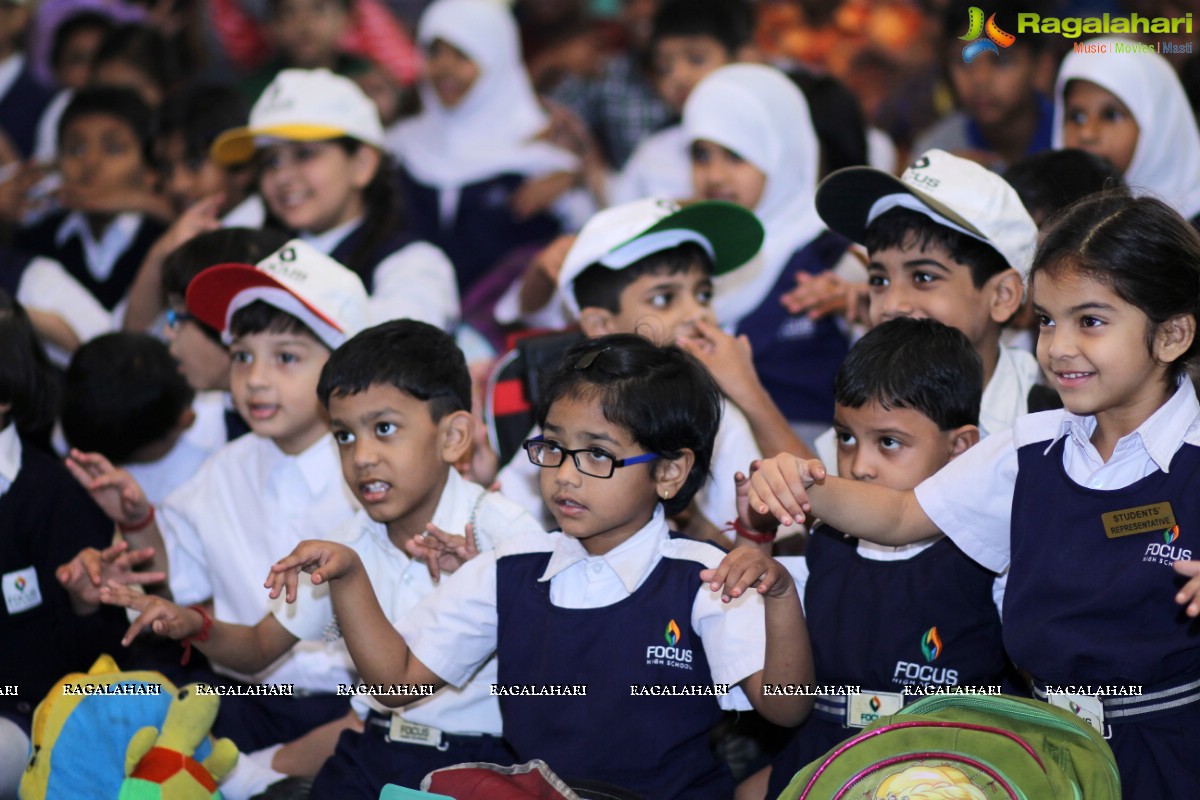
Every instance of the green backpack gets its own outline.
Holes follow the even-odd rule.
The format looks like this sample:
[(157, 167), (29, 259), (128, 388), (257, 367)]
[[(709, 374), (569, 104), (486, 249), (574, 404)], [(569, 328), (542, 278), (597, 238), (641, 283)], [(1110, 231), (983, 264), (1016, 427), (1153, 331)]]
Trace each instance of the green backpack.
[(904, 800), (909, 797), (963, 798), (969, 800), (1121, 800), (1119, 773), (1109, 746), (1093, 728), (1067, 711), (1039, 701), (1007, 696), (935, 695), (910, 704), (894, 715), (878, 719), (797, 773), (778, 800)]

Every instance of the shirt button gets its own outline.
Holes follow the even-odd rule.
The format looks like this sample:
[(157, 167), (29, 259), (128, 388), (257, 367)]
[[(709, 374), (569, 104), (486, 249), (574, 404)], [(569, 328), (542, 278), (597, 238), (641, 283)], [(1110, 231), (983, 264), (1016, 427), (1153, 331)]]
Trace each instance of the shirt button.
[(602, 571), (603, 567), (601, 563), (597, 562), (592, 565), (591, 569), (593, 573), (598, 574)]

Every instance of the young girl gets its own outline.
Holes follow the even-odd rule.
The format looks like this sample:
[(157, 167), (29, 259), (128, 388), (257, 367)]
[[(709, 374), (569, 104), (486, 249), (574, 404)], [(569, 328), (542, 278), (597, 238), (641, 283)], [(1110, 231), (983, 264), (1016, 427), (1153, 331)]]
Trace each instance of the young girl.
[(260, 170), (259, 189), (268, 210), (282, 225), (356, 272), (368, 290), (372, 320), (377, 323), (397, 318), (413, 318), (450, 330), (458, 319), (459, 305), (453, 267), (441, 250), (406, 233), (398, 194), (392, 182), (392, 163), (383, 151), (383, 131), (375, 106), (354, 82), (325, 70), (281, 70), (252, 108), (248, 126), (225, 132), (213, 145), (214, 159), (229, 166), (257, 158)]
[(578, 160), (566, 151), (537, 140), (550, 123), (537, 101), (521, 58), (519, 36), (514, 19), (502, 5), (486, 0), (438, 0), (423, 13), (418, 29), (418, 40), (427, 53), (427, 75), (419, 89), (424, 112), (399, 124), (388, 133), (388, 148), (400, 162), (402, 183), (414, 233), (444, 248), (456, 267), (459, 288), (464, 296), (485, 272), (518, 246), (547, 243), (563, 229), (562, 215), (548, 210), (557, 197), (574, 183)]
[[(394, 629), (382, 612), (357, 556), (344, 546), (324, 541), (307, 541), (273, 567), (267, 582), (275, 597), (285, 588), (291, 601), (300, 569), (311, 573), (314, 584), (329, 582), (342, 633), (365, 683), (461, 685), (496, 652), (504, 733), (521, 761), (542, 758), (566, 780), (599, 780), (655, 799), (731, 797), (731, 777), (709, 751), (708, 734), (725, 709), (756, 709), (778, 724), (797, 724), (810, 709), (808, 699), (764, 693), (767, 684), (799, 684), (811, 681), (811, 656), (794, 585), (781, 566), (752, 548), (742, 548), (725, 557), (717, 547), (671, 534), (664, 519), (684, 508), (707, 477), (721, 396), (704, 368), (677, 348), (659, 348), (640, 336), (624, 334), (586, 340), (570, 350), (547, 384), (538, 414), (543, 436), (525, 442), (530, 459), (541, 468), (541, 489), (563, 532), (516, 537), (467, 563)], [(381, 698), (385, 704), (400, 705), (418, 698)]]
[(796, 285), (796, 272), (821, 273), (833, 267), (845, 253), (850, 242), (826, 230), (813, 205), (820, 153), (808, 106), (800, 90), (780, 71), (760, 65), (736, 64), (720, 68), (702, 80), (684, 105), (683, 125), (691, 146), (694, 188), (698, 197), (733, 201), (757, 213), (767, 231), (760, 261), (718, 280), (713, 304), (718, 319), (749, 338), (757, 371), (766, 390), (803, 439), (812, 440), (830, 425), (833, 412), (832, 379), (848, 348), (847, 339), (833, 318), (814, 321), (805, 316), (790, 316), (779, 299)]
[(1083, 149), (1109, 159), (1135, 192), (1156, 194), (1200, 228), (1200, 140), (1200, 131), (1177, 73), (1168, 61), (1155, 53), (1113, 54), (1114, 47), (1135, 44), (1112, 36), (1088, 42), (1108, 48), (1108, 54), (1070, 52), (1062, 62), (1056, 85), (1054, 134), (1054, 148), (1073, 147)]
[[(783, 455), (770, 460), (753, 476), (750, 502), (787, 522), (811, 512), (835, 526), (853, 526), (861, 537), (893, 546), (944, 533), (983, 567), (1009, 575), (1003, 607), (1003, 643), (1017, 667), (1031, 676), (1035, 695), (1074, 711), (1105, 733), (1121, 770), (1124, 795), (1133, 798), (1193, 796), (1200, 734), (1194, 723), (1200, 697), (1200, 647), (1195, 626), (1173, 602), (1176, 577), (1170, 566), (1195, 574), (1196, 528), (1200, 521), (1200, 405), (1185, 369), (1197, 354), (1196, 326), (1200, 292), (1200, 235), (1161, 200), (1097, 193), (1072, 206), (1047, 229), (1030, 277), (1039, 326), (1038, 359), (1066, 408), (1021, 417), (1010, 431), (993, 434), (907, 493), (827, 476), (820, 463)], [(1196, 587), (1178, 598), (1184, 604), (1195, 596)]]

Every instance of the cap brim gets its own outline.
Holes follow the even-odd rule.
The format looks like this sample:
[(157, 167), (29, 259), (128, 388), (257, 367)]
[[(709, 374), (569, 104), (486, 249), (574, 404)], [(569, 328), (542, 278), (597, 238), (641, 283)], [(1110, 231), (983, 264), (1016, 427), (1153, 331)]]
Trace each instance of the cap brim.
[(223, 132), (213, 143), (209, 151), (213, 160), (222, 165), (231, 165), (243, 163), (252, 159), (256, 151), (255, 139), (259, 137), (274, 137), (282, 140), (295, 141), (321, 141), (338, 138), (347, 135), (344, 129), (331, 126), (296, 124), (289, 124), (257, 128), (242, 127)]
[(864, 244), (870, 210), (878, 200), (889, 195), (908, 194), (933, 211), (987, 241), (987, 237), (972, 224), (964, 219), (955, 211), (889, 174), (870, 167), (847, 167), (830, 174), (819, 184), (815, 197), (815, 203), (818, 214), (830, 229), (859, 244)]
[(293, 296), (319, 319), (338, 329), (338, 325), (287, 286), (266, 273), (249, 264), (239, 263), (228, 263), (210, 267), (199, 273), (189, 284), (186, 292), (185, 301), (189, 310), (197, 319), (221, 333), (226, 333), (226, 316), (230, 305), (239, 294), (248, 289), (262, 287), (277, 288)]
[(665, 230), (682, 229), (695, 231), (705, 237), (713, 247), (714, 275), (724, 274), (744, 264), (756, 255), (762, 246), (765, 234), (762, 224), (753, 213), (736, 204), (724, 201), (703, 201), (686, 205), (680, 210), (660, 220), (638, 236)]

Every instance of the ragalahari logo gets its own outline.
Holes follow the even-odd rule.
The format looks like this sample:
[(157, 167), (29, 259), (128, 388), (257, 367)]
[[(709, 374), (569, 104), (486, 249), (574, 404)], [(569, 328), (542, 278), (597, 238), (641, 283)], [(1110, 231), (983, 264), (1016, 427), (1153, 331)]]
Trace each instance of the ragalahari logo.
[(942, 643), (936, 626), (929, 628), (923, 636), (921, 642), (921, 646), (922, 652), (927, 662), (932, 662), (941, 654), (942, 648)]
[[(994, 12), (984, 23), (984, 12), (978, 7), (972, 6), (969, 10), (969, 25), (967, 33), (958, 39), (969, 42), (963, 49), (962, 56), (965, 63), (970, 63), (983, 52), (991, 52), (998, 55), (1001, 48), (1008, 48), (1016, 41), (1015, 36), (1002, 30), (996, 23)], [(980, 38), (982, 34), (986, 34), (986, 38)]]

